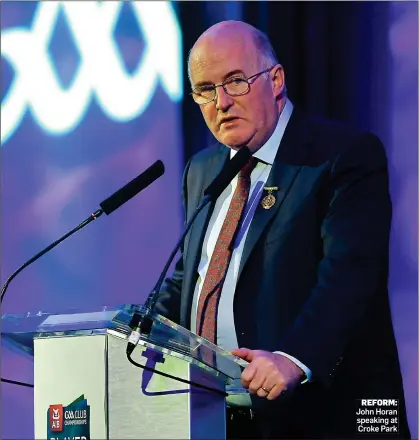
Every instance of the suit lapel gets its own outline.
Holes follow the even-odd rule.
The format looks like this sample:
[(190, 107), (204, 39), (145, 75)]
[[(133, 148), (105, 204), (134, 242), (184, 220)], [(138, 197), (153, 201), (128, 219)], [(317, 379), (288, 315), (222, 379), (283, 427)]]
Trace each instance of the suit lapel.
[[(246, 263), (252, 251), (266, 227), (276, 214), (280, 215), (280, 208), (284, 200), (287, 196), (291, 188), (301, 169), (301, 163), (303, 163), (306, 155), (309, 139), (304, 122), (298, 110), (294, 110), (283, 136), (280, 146), (266, 184), (265, 187), (278, 187), (278, 190), (272, 193), (276, 198), (275, 204), (269, 209), (264, 209), (259, 202), (249, 229), (240, 262), (238, 277), (239, 278)], [(262, 198), (267, 194), (264, 190)]]
[[(214, 208), (214, 203), (210, 203), (199, 213), (190, 231), (186, 252), (184, 283), (185, 283), (184, 290), (189, 297), (186, 299), (185, 304), (191, 305), (196, 279), (196, 274), (201, 255), (203, 241), (210, 218)], [(209, 160), (202, 163), (199, 172), (203, 173), (202, 187), (195, 190), (199, 192), (196, 199), (196, 206), (202, 201), (204, 191), (207, 187), (221, 170), (226, 162), (229, 158), (229, 148), (220, 145), (220, 149)], [(190, 310), (187, 310), (185, 318), (189, 326)]]
[[(278, 211), (281, 205), (299, 172), (302, 166), (294, 165), (288, 165), (284, 163), (276, 161), (272, 169), (266, 184), (267, 187), (278, 187), (278, 191), (275, 191), (271, 194), (275, 195), (276, 199), (274, 206), (269, 209), (264, 209), (259, 202), (249, 229), (242, 255), (240, 262), (239, 273), (239, 278), (243, 268), (246, 263), (249, 256), (265, 228)], [(264, 190), (262, 197), (267, 194)]]

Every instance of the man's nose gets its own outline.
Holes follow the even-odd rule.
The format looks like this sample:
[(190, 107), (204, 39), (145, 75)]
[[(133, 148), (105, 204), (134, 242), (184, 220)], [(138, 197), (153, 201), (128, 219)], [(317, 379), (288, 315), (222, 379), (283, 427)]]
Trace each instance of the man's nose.
[(216, 109), (219, 111), (225, 112), (227, 110), (233, 105), (233, 100), (231, 96), (227, 94), (222, 86), (217, 88), (216, 103)]

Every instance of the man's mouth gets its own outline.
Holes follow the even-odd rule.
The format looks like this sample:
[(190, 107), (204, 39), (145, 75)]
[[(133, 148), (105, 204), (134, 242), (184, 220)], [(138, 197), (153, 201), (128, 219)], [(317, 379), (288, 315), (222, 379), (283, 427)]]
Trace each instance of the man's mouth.
[(225, 118), (221, 120), (220, 125), (235, 121), (236, 120), (240, 119), (236, 117), (227, 117), (229, 118)]

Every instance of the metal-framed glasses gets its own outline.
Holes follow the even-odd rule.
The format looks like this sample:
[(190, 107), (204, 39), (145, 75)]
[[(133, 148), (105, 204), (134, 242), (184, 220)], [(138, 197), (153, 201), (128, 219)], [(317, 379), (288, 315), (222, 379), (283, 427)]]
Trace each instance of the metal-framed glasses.
[(191, 93), (190, 93), (197, 104), (207, 104), (215, 100), (217, 95), (216, 89), (219, 87), (223, 87), (225, 93), (231, 96), (238, 96), (246, 94), (250, 89), (250, 85), (261, 75), (270, 71), (275, 66), (273, 66), (246, 78), (239, 76), (234, 76), (227, 79), (223, 82), (215, 85), (211, 84), (199, 86), (193, 89)]

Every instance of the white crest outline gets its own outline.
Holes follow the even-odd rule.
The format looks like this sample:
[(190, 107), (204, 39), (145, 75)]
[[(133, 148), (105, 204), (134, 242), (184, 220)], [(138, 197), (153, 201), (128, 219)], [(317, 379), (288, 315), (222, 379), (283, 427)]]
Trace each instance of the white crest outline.
[[(30, 30), (18, 27), (3, 30), (1, 37), (1, 53), (14, 69), (15, 77), (1, 105), (1, 139), (3, 145), (18, 128), (24, 115), (29, 110), (37, 124), (49, 134), (62, 135), (71, 131), (80, 124), (94, 97), (108, 118), (122, 122), (131, 120), (142, 114), (150, 103), (159, 81), (170, 99), (177, 103), (183, 96), (181, 60), (181, 32), (175, 13), (170, 2), (129, 2), (142, 33), (145, 44), (141, 62), (132, 74), (127, 74), (117, 45), (113, 37), (113, 32), (122, 7), (122, 2), (39, 2)], [(80, 62), (69, 89), (63, 89), (58, 81), (53, 62), (47, 49), (61, 8), (80, 56)]]

